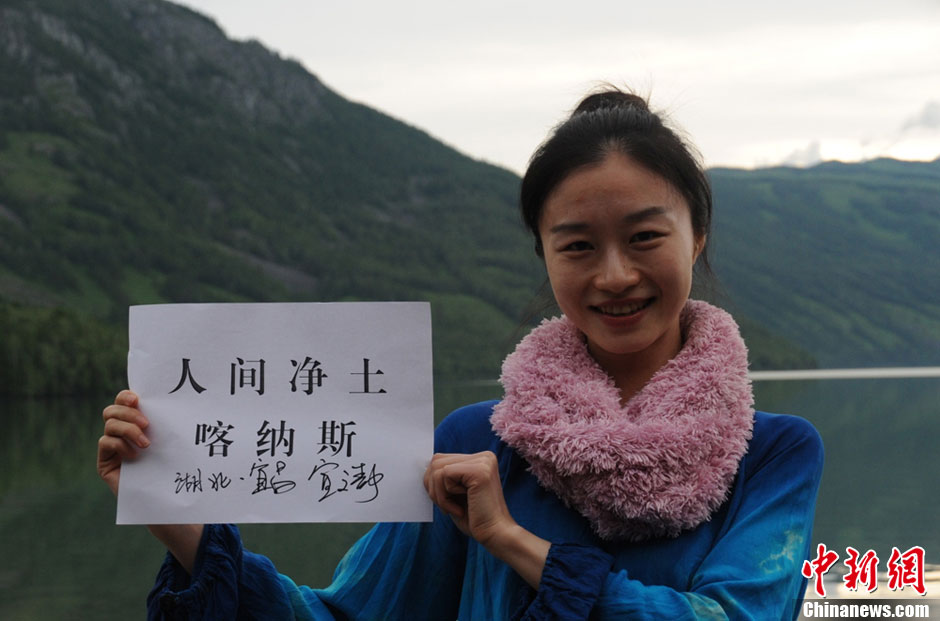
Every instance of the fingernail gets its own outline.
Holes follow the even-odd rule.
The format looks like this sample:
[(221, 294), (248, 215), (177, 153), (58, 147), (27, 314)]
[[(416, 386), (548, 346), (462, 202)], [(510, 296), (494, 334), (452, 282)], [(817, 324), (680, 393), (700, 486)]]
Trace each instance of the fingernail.
[(145, 436), (141, 436), (139, 440), (139, 445), (143, 448), (149, 447), (150, 443), (149, 438), (148, 440)]

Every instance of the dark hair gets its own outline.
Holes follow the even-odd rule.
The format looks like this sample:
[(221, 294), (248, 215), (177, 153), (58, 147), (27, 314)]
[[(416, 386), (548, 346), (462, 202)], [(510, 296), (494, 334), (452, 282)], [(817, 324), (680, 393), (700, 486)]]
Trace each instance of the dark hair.
[[(549, 195), (566, 177), (579, 168), (599, 163), (608, 155), (615, 152), (628, 156), (642, 166), (663, 178), (679, 191), (689, 206), (693, 231), (698, 235), (707, 236), (711, 227), (712, 199), (710, 185), (694, 149), (663, 123), (662, 119), (650, 110), (647, 101), (636, 95), (612, 87), (585, 97), (568, 119), (558, 126), (533, 154), (521, 184), (520, 201), (521, 214), (526, 226), (534, 236), (536, 254), (543, 257), (543, 248), (539, 233), (539, 221), (544, 204)], [(706, 252), (704, 248), (699, 258), (705, 270), (710, 273)]]

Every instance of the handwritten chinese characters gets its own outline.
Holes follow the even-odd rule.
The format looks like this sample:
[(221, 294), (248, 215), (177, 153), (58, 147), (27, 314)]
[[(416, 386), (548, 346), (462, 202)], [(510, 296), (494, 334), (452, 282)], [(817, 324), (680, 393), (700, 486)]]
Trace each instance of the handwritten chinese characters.
[(152, 446), (122, 472), (117, 523), (328, 521), (428, 521), (432, 511), (421, 482), (433, 443), (429, 308), (426, 303), (344, 303), (340, 304), (257, 304), (163, 305), (132, 307), (130, 318), (129, 384), (140, 395), (142, 411), (150, 420)]

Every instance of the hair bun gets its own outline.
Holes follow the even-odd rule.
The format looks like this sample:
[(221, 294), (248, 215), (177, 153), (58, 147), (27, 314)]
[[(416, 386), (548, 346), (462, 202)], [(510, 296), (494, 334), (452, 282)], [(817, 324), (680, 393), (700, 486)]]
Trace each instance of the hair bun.
[(581, 113), (594, 111), (609, 108), (635, 108), (648, 113), (650, 112), (648, 102), (640, 96), (630, 93), (622, 91), (613, 87), (609, 87), (605, 90), (588, 95), (580, 102), (572, 114), (574, 116)]

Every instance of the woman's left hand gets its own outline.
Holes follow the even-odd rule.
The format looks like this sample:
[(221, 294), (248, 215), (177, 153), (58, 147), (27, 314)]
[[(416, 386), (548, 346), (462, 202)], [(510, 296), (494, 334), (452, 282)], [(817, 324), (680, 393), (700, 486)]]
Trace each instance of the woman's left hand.
[(432, 501), (446, 514), (450, 516), (461, 531), (477, 541), (494, 555), (509, 564), (533, 588), (538, 589), (551, 543), (522, 528), (512, 517), (506, 503), (499, 474), (497, 458), (492, 451), (473, 454), (453, 454), (439, 453), (434, 455), (424, 477), (424, 485)]
[(516, 525), (509, 512), (504, 497), (495, 454), (488, 451), (474, 454), (455, 454), (439, 453), (434, 455), (424, 477), (424, 484), (430, 498), (444, 513), (450, 516), (461, 531), (485, 546)]

